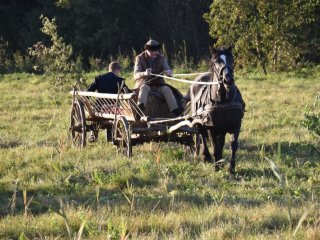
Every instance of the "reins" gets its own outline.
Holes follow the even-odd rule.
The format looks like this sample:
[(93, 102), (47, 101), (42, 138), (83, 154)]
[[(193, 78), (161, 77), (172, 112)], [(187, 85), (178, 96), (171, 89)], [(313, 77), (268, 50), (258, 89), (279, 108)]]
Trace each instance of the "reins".
[(205, 74), (210, 73), (212, 72), (203, 72), (201, 73), (190, 73), (182, 74), (184, 73), (180, 74), (173, 74), (173, 76), (191, 76)]
[(164, 75), (154, 74), (150, 73), (150, 75), (157, 77), (161, 77), (167, 79), (180, 82), (192, 84), (205, 85), (211, 85), (220, 84), (217, 82), (197, 82), (184, 79), (177, 78), (165, 76)]

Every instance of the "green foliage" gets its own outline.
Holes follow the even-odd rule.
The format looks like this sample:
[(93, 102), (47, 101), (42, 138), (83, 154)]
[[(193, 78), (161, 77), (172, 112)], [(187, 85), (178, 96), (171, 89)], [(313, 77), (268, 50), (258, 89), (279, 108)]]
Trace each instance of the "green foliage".
[(221, 46), (234, 45), (238, 64), (242, 67), (259, 66), (263, 69), (265, 74), (269, 68), (275, 71), (291, 68), (295, 66), (298, 60), (302, 58), (304, 53), (315, 49), (319, 49), (319, 35), (311, 30), (315, 28), (319, 29), (319, 0), (306, 1), (292, 0), (281, 1), (247, 0), (235, 1), (230, 0), (226, 1), (214, 1), (211, 5), (209, 13), (205, 14), (204, 16), (210, 27), (210, 35), (217, 40), (216, 45)]
[(192, 69), (194, 63), (192, 58), (190, 58), (188, 53), (187, 50), (187, 45), (185, 40), (183, 40), (181, 46), (176, 46), (175, 50), (172, 54), (171, 57), (172, 61), (172, 65), (176, 68), (178, 68), (188, 70)]
[(104, 68), (106, 68), (107, 64), (105, 61), (100, 58), (97, 58), (93, 56), (91, 56), (90, 58), (89, 56), (89, 61), (90, 69), (91, 71), (95, 71), (102, 70)]
[(24, 233), (23, 231), (19, 237), (19, 240), (28, 240), (28, 239)]
[[(123, 70), (127, 72), (131, 71), (133, 68), (134, 61), (135, 55), (130, 55), (132, 56), (124, 54), (119, 50), (119, 52), (116, 59), (115, 60), (119, 62), (122, 67)], [(112, 58), (109, 60), (113, 60)]]
[(90, 57), (107, 60), (118, 55), (119, 47), (123, 55), (131, 57), (132, 49), (140, 52), (150, 36), (167, 45), (169, 58), (179, 54), (180, 48), (186, 40), (187, 52), (196, 62), (204, 55), (208, 55), (209, 38), (207, 25), (202, 18), (203, 13), (207, 11), (211, 0), (199, 0), (195, 5), (193, 0), (156, 0), (152, 1), (140, 0), (113, 0), (108, 2), (96, 0), (91, 1), (49, 0), (34, 1), (30, 3), (23, 1), (12, 0), (0, 5), (0, 34), (10, 45), (11, 53), (18, 51), (24, 53), (27, 48), (32, 47), (34, 43), (41, 42), (48, 47), (47, 39), (39, 30), (42, 24), (38, 17), (42, 14), (51, 18), (55, 17), (60, 36), (73, 46), (73, 52), (74, 56), (82, 55), (86, 70), (90, 68), (89, 61)]
[(70, 0), (56, 0), (56, 4), (57, 6), (62, 8), (69, 9), (71, 5), (71, 4)]
[(44, 45), (42, 42), (38, 42), (31, 47), (33, 48), (29, 48), (29, 54), (34, 60), (33, 70), (37, 73), (44, 73), (46, 64), (47, 65), (49, 65), (50, 61), (48, 58), (48, 50)]
[(11, 50), (8, 42), (3, 40), (3, 38), (0, 38), (0, 73), (21, 72), (30, 72), (32, 68), (32, 65), (31, 58), (27, 55), (22, 54), (20, 51), (12, 52), (12, 50)]
[(29, 54), (36, 58), (36, 64), (33, 68), (37, 71), (44, 72), (51, 80), (54, 85), (60, 88), (66, 86), (70, 88), (70, 84), (80, 79), (82, 70), (81, 67), (81, 59), (79, 56), (76, 60), (73, 60), (73, 50), (71, 45), (65, 43), (63, 38), (58, 35), (56, 22), (55, 19), (49, 20), (47, 17), (41, 16), (43, 26), (41, 29), (42, 32), (50, 37), (52, 44), (50, 47), (46, 47), (40, 41), (31, 48), (29, 48)]
[(91, 72), (92, 71), (99, 71), (103, 70), (104, 71), (108, 71), (108, 67), (111, 62), (114, 61), (118, 61), (121, 66), (123, 71), (127, 72), (133, 69), (134, 56), (129, 56), (125, 55), (120, 52), (119, 53), (116, 58), (110, 57), (109, 61), (101, 58), (97, 58), (93, 56), (89, 57), (89, 63)]
[(5, 73), (10, 66), (12, 65), (12, 61), (10, 61), (10, 57), (8, 52), (9, 50), (9, 44), (8, 42), (3, 40), (3, 38), (0, 38), (0, 73)]
[[(194, 0), (155, 0), (151, 1), (141, 0), (113, 0), (107, 2), (96, 0), (91, 1), (51, 0), (34, 1), (30, 3), (23, 1), (13, 0), (0, 5), (0, 36), (8, 44), (5, 62), (1, 61), (0, 71), (4, 72), (25, 71), (31, 72), (30, 59), (24, 52), (38, 42), (42, 42), (44, 46), (49, 46), (48, 37), (43, 35), (40, 30), (42, 22), (38, 20), (41, 14), (56, 19), (55, 23), (59, 30), (59, 36), (63, 37), (65, 43), (72, 45), (72, 57), (80, 56), (85, 70), (101, 70), (110, 59), (115, 59), (121, 48), (121, 55), (128, 57), (129, 62), (125, 61), (124, 66), (132, 66), (133, 59), (131, 51), (141, 52), (144, 44), (150, 36), (165, 44), (166, 55), (171, 65), (177, 68), (192, 68), (209, 56), (208, 46), (213, 42), (209, 35), (218, 40), (217, 46), (234, 44), (238, 66), (248, 69), (252, 66), (260, 66), (264, 72), (286, 70), (299, 66), (303, 63), (320, 63), (320, 4), (319, 0), (304, 1), (300, 0), (270, 1), (260, 0), (223, 1), (199, 0), (195, 4)], [(40, 74), (43, 65), (40, 60), (35, 63)], [(13, 54), (18, 53), (25, 59), (14, 58)], [(95, 59), (101, 59), (100, 63), (96, 64)], [(203, 15), (206, 11), (205, 20), (204, 22)]]
[(310, 113), (309, 114), (305, 114), (305, 121), (304, 119), (303, 124), (314, 137), (318, 139), (319, 142), (320, 138), (320, 114)]
[(32, 60), (30, 56), (26, 54), (23, 54), (19, 51), (18, 51), (13, 54), (13, 59), (15, 71), (22, 72), (31, 72), (32, 68)]
[(302, 125), (307, 128), (307, 129), (312, 136), (315, 142), (314, 143), (316, 148), (320, 151), (320, 115), (319, 111), (320, 103), (320, 93), (318, 93), (315, 99), (314, 105), (316, 112), (308, 112), (304, 114), (304, 118), (302, 122)]

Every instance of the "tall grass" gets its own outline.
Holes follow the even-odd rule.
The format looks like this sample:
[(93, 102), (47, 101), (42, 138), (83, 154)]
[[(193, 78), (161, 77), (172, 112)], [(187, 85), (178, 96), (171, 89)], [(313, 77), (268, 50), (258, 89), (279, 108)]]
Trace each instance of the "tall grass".
[[(237, 157), (237, 175), (230, 177), (226, 168), (216, 173), (211, 164), (204, 163), (186, 154), (181, 145), (162, 143), (149, 143), (133, 147), (133, 157), (129, 159), (117, 155), (114, 147), (105, 142), (101, 132), (98, 141), (81, 150), (73, 148), (68, 134), (71, 97), (67, 92), (54, 91), (44, 77), (27, 74), (2, 75), (0, 81), (0, 111), (0, 239), (186, 239), (319, 239), (320, 217), (319, 213), (320, 179), (319, 153), (311, 146), (309, 133), (300, 125), (306, 105), (312, 104), (316, 92), (320, 85), (319, 73), (310, 68), (302, 72), (277, 74), (265, 76), (255, 72), (239, 73), (236, 80), (247, 104), (247, 108), (240, 136), (240, 147)], [(124, 72), (129, 86), (133, 86), (132, 72)], [(188, 86), (181, 83), (171, 83), (186, 93)], [(224, 151), (225, 159), (230, 159), (229, 142)], [(83, 76), (89, 80), (98, 72)]]

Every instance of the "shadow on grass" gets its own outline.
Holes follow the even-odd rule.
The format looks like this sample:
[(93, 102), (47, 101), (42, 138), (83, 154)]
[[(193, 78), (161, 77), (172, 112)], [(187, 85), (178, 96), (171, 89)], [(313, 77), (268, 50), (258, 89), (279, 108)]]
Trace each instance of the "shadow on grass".
[[(154, 211), (155, 209), (170, 210), (170, 204), (176, 202), (201, 207), (216, 204), (212, 196), (208, 195), (204, 195), (195, 191), (188, 192), (183, 186), (179, 187), (178, 183), (174, 184), (173, 190), (179, 191), (174, 195), (158, 193), (159, 183), (157, 172), (151, 167), (147, 172), (135, 174), (129, 171), (128, 175), (124, 174), (117, 174), (107, 170), (101, 170), (97, 176), (98, 180), (88, 179), (88, 176), (94, 178), (86, 173), (82, 173), (71, 176), (68, 180), (64, 180), (49, 187), (41, 186), (37, 186), (32, 189), (27, 189), (27, 201), (34, 196), (30, 204), (29, 208), (33, 215), (42, 214), (51, 210), (58, 211), (60, 208), (59, 198), (73, 206), (89, 206), (95, 210), (99, 204), (101, 206), (107, 205), (112, 208), (125, 206), (130, 207), (128, 202), (134, 195), (133, 206), (141, 208), (143, 206), (143, 210)], [(12, 214), (23, 213), (25, 209), (23, 195), (21, 188), (15, 195), (13, 190), (3, 185), (0, 185), (0, 216), (3, 217)], [(281, 154), (286, 154), (293, 158), (302, 157), (307, 157), (314, 154), (319, 155), (310, 144), (302, 143), (295, 143), (281, 142)], [(262, 169), (254, 168), (241, 168), (237, 169), (237, 175), (230, 181), (238, 181), (245, 177), (245, 181), (257, 179), (261, 177), (274, 178), (274, 174), (271, 169), (266, 167)], [(257, 200), (253, 198), (226, 196), (223, 201), (224, 204), (235, 205), (240, 205), (246, 207), (256, 207), (265, 204), (266, 200)], [(266, 153), (273, 154), (278, 151), (278, 142), (264, 147)], [(259, 147), (254, 145), (245, 144), (245, 149), (252, 149), (256, 152)], [(130, 196), (130, 188), (134, 190)], [(97, 194), (97, 186), (100, 190)]]
[(270, 144), (258, 144), (260, 145), (250, 143), (245, 141), (241, 141), (240, 145), (240, 149), (247, 152), (256, 154), (259, 155), (263, 150), (265, 154), (272, 155), (276, 155), (281, 152), (281, 155), (285, 155), (294, 158), (308, 158), (312, 160), (312, 158), (317, 158), (320, 156), (320, 152), (310, 143), (306, 142), (277, 142)]
[(272, 178), (274, 177), (274, 173), (272, 172), (271, 168), (257, 169), (247, 168), (245, 169), (241, 168), (243, 169), (238, 169), (236, 173), (236, 180), (240, 180), (242, 177), (246, 177), (246, 180), (251, 180), (255, 178), (259, 178), (263, 176), (263, 177)]
[[(70, 176), (66, 179), (57, 179), (53, 185), (47, 186), (16, 187), (16, 191), (10, 183), (2, 183), (0, 186), (0, 218), (8, 215), (23, 214), (25, 210), (25, 204), (32, 198), (29, 208), (34, 216), (40, 214), (50, 211), (57, 211), (61, 208), (60, 203), (60, 199), (72, 206), (89, 206), (95, 209), (98, 204), (102, 205), (107, 204), (114, 207), (128, 204), (127, 199), (126, 192), (130, 191), (130, 188), (154, 188), (158, 183), (156, 176), (148, 175), (146, 177), (132, 174), (130, 175), (113, 174), (112, 172), (105, 170), (107, 171), (100, 171), (97, 179), (89, 179), (87, 173), (83, 173)], [(27, 196), (24, 200), (23, 189), (26, 189)], [(148, 197), (144, 198), (141, 196), (142, 200), (148, 201)], [(69, 169), (63, 169), (66, 171)], [(99, 194), (97, 191), (99, 188)]]
[(268, 145), (266, 145), (265, 148), (267, 152), (276, 152), (278, 148), (279, 144), (281, 148), (281, 153), (286, 154), (291, 154), (295, 156), (297, 156), (297, 155), (301, 157), (305, 156), (309, 157), (310, 156), (318, 156), (320, 155), (318, 151), (309, 143), (303, 142), (294, 143), (288, 142), (278, 142)]
[[(61, 207), (60, 200), (67, 204), (65, 205), (76, 207), (80, 205), (83, 206), (91, 206), (94, 210), (97, 205), (97, 197), (95, 191), (87, 192), (84, 194), (72, 192), (71, 194), (68, 190), (62, 188), (58, 189), (40, 188), (36, 188), (38, 189), (28, 191), (26, 201), (31, 200), (30, 205), (26, 207), (31, 211), (32, 215), (37, 215), (45, 213), (49, 211), (58, 212)], [(12, 191), (1, 188), (0, 191), (0, 217), (4, 217), (8, 215), (23, 214), (26, 209), (25, 203), (22, 190), (16, 191)], [(101, 203), (104, 203), (105, 199), (107, 199), (108, 204), (115, 202), (121, 203), (125, 203), (125, 198), (121, 192), (116, 190), (102, 190), (100, 194), (101, 196)]]
[(24, 144), (23, 143), (18, 141), (14, 141), (10, 142), (2, 143), (0, 141), (0, 149), (4, 149), (15, 148), (20, 146)]
[(264, 200), (253, 199), (241, 197), (235, 196), (227, 196), (229, 197), (225, 197), (224, 202), (225, 205), (230, 206), (241, 206), (246, 208), (259, 207), (265, 204), (267, 202)]

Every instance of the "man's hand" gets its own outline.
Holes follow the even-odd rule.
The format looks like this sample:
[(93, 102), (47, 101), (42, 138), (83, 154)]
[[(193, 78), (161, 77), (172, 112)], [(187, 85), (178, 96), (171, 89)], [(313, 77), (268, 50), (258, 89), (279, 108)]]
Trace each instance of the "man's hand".
[(165, 72), (165, 76), (166, 75), (170, 77), (173, 75), (173, 71), (171, 70), (166, 70)]
[(147, 68), (145, 72), (144, 73), (145, 76), (149, 76), (152, 72), (152, 68)]

